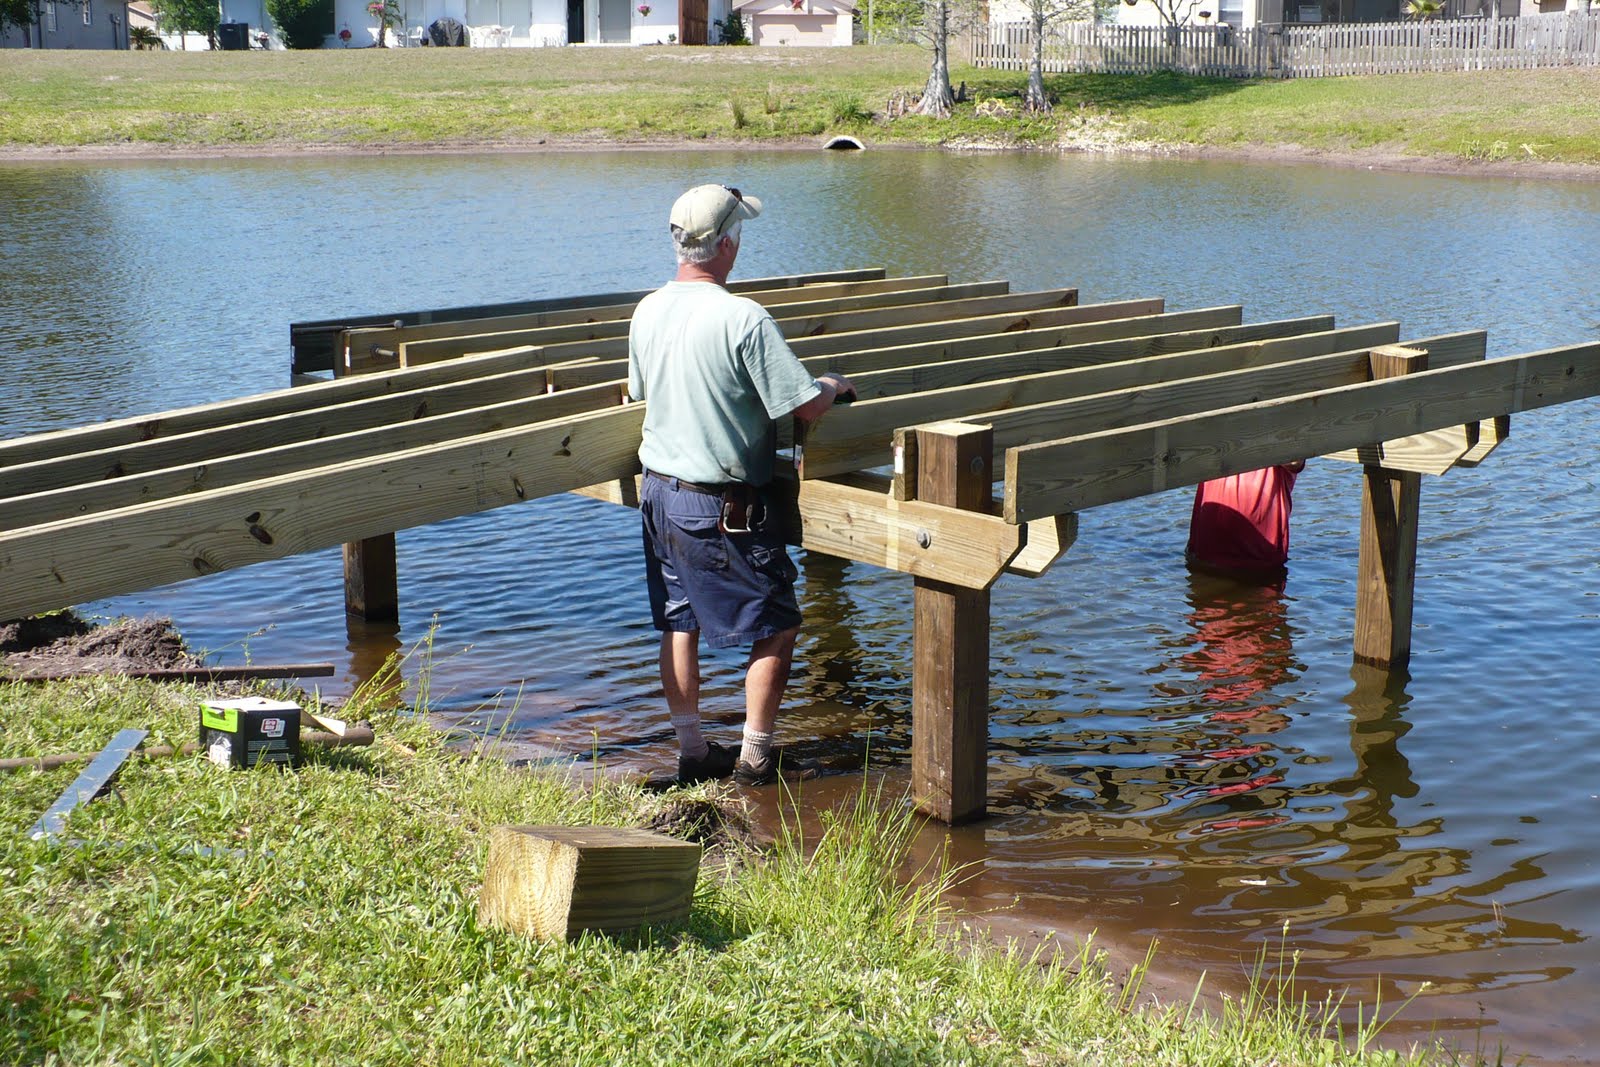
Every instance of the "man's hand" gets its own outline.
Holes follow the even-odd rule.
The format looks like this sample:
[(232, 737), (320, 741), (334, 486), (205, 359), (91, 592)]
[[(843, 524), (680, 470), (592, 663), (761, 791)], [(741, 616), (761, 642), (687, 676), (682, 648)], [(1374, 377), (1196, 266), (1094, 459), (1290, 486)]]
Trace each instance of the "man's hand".
[(844, 375), (831, 372), (815, 379), (821, 390), (818, 395), (794, 411), (792, 415), (806, 423), (816, 422), (835, 403), (841, 401), (853, 401), (856, 397), (855, 387)]

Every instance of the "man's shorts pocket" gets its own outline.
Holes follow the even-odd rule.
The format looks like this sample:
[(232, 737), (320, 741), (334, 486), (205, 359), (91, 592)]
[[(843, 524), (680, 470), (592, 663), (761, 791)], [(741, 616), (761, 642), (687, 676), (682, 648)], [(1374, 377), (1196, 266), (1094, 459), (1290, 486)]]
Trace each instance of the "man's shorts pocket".
[(717, 516), (687, 515), (669, 515), (667, 518), (671, 551), (674, 559), (680, 568), (705, 572), (724, 571), (728, 569), (728, 553), (724, 536), (718, 528)]

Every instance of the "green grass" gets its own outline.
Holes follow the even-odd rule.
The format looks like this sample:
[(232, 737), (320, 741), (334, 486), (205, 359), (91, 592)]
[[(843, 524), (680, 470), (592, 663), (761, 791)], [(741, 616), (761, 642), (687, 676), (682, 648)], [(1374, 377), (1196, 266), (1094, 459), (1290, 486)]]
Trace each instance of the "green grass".
[[(129, 763), (113, 792), (75, 814), (66, 847), (25, 841), (22, 833), (72, 779), (77, 768), (11, 773), (0, 791), (0, 1063), (114, 1064), (746, 1064), (909, 1063), (1163, 1065), (1464, 1063), (1438, 1053), (1403, 1055), (1372, 1048), (1372, 1032), (1336, 1034), (1330, 1007), (1298, 1001), (1286, 980), (1263, 980), (1213, 1019), (1183, 1007), (1135, 1008), (1137, 985), (1112, 982), (1092, 953), (1047, 963), (959, 933), (939, 902), (952, 871), (901, 879), (915, 822), (902, 805), (864, 788), (854, 806), (827, 816), (813, 841), (791, 832), (771, 851), (734, 853), (733, 862), (704, 870), (689, 921), (618, 937), (587, 935), (571, 944), (540, 944), (478, 926), (474, 905), (488, 828), (503, 822), (638, 825), (683, 793), (654, 796), (588, 771), (569, 777), (505, 766), (488, 747), (464, 760), (415, 714), (385, 713), (374, 696), (342, 714), (374, 718), (380, 741), (370, 749), (316, 750), (296, 772), (221, 770), (194, 756)], [(152, 742), (182, 743), (194, 733), (196, 689), (100, 679), (41, 687), (0, 684), (0, 756), (92, 749), (126, 725), (152, 729)]]
[(956, 142), (1018, 147), (1176, 145), (1240, 150), (1289, 146), (1313, 152), (1375, 152), (1465, 160), (1505, 159), (1600, 163), (1600, 68), (1246, 82), (1181, 76), (1062, 75), (1046, 79), (1058, 107), (1052, 116), (1032, 117), (1017, 111), (1026, 74), (957, 68), (952, 74), (980, 99), (998, 99), (1016, 114), (980, 117), (968, 102), (947, 122), (912, 116), (888, 122), (880, 117), (892, 92), (919, 89), (926, 75), (927, 55), (908, 46), (841, 49), (665, 48), (627, 49), (341, 49), (313, 52), (12, 52), (0, 69), (0, 153), (9, 148), (129, 144), (196, 149), (385, 146), (706, 141), (754, 144), (844, 132), (876, 144), (932, 145)]

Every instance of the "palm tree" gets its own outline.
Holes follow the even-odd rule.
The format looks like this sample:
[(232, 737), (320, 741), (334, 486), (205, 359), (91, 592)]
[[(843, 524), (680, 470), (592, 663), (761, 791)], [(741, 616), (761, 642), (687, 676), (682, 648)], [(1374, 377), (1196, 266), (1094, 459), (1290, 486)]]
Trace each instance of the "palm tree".
[(1426, 21), (1442, 16), (1445, 12), (1446, 6), (1446, 0), (1407, 0), (1406, 11), (1410, 18)]

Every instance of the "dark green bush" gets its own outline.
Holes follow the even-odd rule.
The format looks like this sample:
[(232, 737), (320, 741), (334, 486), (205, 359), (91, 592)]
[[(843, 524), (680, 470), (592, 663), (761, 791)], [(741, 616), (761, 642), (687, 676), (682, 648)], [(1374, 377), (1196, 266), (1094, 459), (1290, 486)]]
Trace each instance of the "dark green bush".
[(292, 49), (314, 49), (323, 47), (327, 35), (333, 31), (334, 0), (266, 0), (267, 13), (276, 25), (286, 46)]

